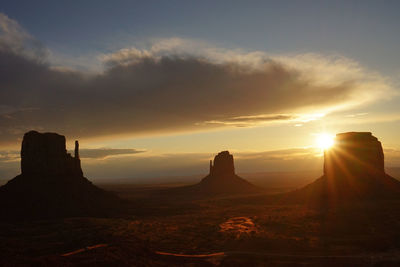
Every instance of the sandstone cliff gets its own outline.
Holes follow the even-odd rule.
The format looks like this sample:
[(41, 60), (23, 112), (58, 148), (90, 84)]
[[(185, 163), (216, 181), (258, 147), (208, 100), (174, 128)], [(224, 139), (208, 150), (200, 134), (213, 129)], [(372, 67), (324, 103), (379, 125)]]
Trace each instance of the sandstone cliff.
[(334, 146), (324, 152), (324, 175), (312, 183), (303, 188), (287, 194), (283, 199), (290, 200), (304, 201), (316, 204), (323, 204), (334, 205), (345, 204), (349, 201), (368, 200), (379, 200), (400, 197), (400, 182), (385, 173), (384, 164), (384, 156), (382, 146), (378, 139), (368, 132), (349, 132), (336, 135)]
[(66, 141), (65, 137), (56, 133), (39, 133), (35, 131), (30, 131), (24, 135), (21, 151), (21, 172), (25, 175), (63, 175), (82, 176), (83, 174), (79, 157), (79, 144), (77, 140), (75, 143), (75, 157), (73, 157), (67, 153), (66, 146)]
[(79, 154), (79, 143), (75, 141), (75, 158), (66, 152), (65, 136), (54, 133), (41, 133), (32, 131), (25, 134), (22, 142), (21, 153), (21, 174), (16, 177), (0, 188), (0, 218), (6, 219), (21, 218), (21, 219), (30, 218), (65, 217), (74, 216), (108, 216), (118, 209), (118, 205), (122, 203), (118, 197), (95, 186), (88, 179), (83, 176)]
[(349, 132), (345, 133), (337, 134), (335, 140), (335, 144), (332, 148), (325, 151), (324, 154), (324, 175), (331, 176), (344, 176), (348, 177), (352, 176), (355, 177), (383, 175), (384, 173), (384, 156), (382, 146), (378, 139), (369, 132)]

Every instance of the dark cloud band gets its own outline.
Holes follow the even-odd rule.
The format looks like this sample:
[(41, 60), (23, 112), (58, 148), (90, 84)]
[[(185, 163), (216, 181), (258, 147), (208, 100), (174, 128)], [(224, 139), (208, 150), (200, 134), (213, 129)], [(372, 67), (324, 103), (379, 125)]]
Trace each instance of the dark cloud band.
[[(58, 68), (53, 68), (44, 61), (37, 47), (25, 46), (24, 42), (34, 43), (31, 37), (22, 31), (16, 22), (7, 18), (4, 23), (13, 24), (14, 31), (3, 31), (0, 40), (0, 143), (18, 144), (17, 140), (25, 131), (33, 129), (44, 131), (58, 132), (71, 137), (94, 137), (121, 134), (166, 133), (187, 130), (202, 130), (229, 125), (246, 126), (271, 121), (289, 121), (296, 117), (297, 112), (331, 109), (354, 100), (360, 90), (366, 93), (365, 87), (359, 87), (360, 81), (352, 77), (329, 84), (320, 82), (317, 77), (307, 76), (307, 71), (275, 59), (258, 60), (257, 68), (245, 63), (225, 57), (221, 60), (215, 60), (196, 54), (183, 54), (165, 51), (161, 54), (137, 50), (133, 53), (118, 53), (114, 56), (109, 56), (103, 73), (90, 74)], [(18, 49), (13, 49), (12, 43), (19, 43)]]

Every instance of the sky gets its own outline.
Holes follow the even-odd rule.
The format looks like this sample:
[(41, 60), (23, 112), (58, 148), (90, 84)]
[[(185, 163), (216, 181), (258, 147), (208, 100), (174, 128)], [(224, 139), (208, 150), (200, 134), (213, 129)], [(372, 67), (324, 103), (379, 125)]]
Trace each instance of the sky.
[(3, 1), (0, 7), (0, 180), (10, 179), (19, 172), (19, 150), (23, 134), (30, 130), (57, 132), (66, 136), (68, 149), (73, 148), (74, 139), (80, 140), (84, 172), (90, 179), (105, 178), (109, 179), (202, 174), (207, 172), (208, 162), (219, 151), (228, 150), (234, 153), (237, 172), (290, 171), (322, 169), (321, 150), (316, 141), (322, 133), (333, 135), (340, 132), (353, 131), (370, 131), (381, 141), (385, 151), (386, 166), (400, 167), (400, 142), (398, 136), (400, 128), (400, 72), (398, 47), (400, 42), (399, 1), (67, 1)]

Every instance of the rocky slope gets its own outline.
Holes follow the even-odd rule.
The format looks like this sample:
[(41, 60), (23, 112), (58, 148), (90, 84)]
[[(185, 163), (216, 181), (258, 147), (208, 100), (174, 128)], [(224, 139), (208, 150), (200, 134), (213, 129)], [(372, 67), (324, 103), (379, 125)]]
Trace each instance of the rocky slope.
[(261, 192), (262, 190), (244, 179), (235, 174), (234, 161), (233, 156), (227, 151), (222, 151), (215, 156), (214, 161), (210, 161), (210, 173), (205, 177), (197, 184), (190, 186), (180, 188), (180, 192), (190, 193), (196, 195), (219, 195), (223, 194), (227, 195), (234, 194), (245, 194)]

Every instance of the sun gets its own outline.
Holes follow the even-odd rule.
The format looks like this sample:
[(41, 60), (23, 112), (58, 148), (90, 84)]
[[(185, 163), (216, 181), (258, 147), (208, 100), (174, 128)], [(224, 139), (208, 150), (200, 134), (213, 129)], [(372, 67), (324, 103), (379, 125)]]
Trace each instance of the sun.
[(316, 139), (316, 143), (319, 148), (323, 150), (325, 150), (331, 148), (334, 144), (334, 136), (330, 134), (326, 133), (319, 133), (321, 134), (317, 134)]

